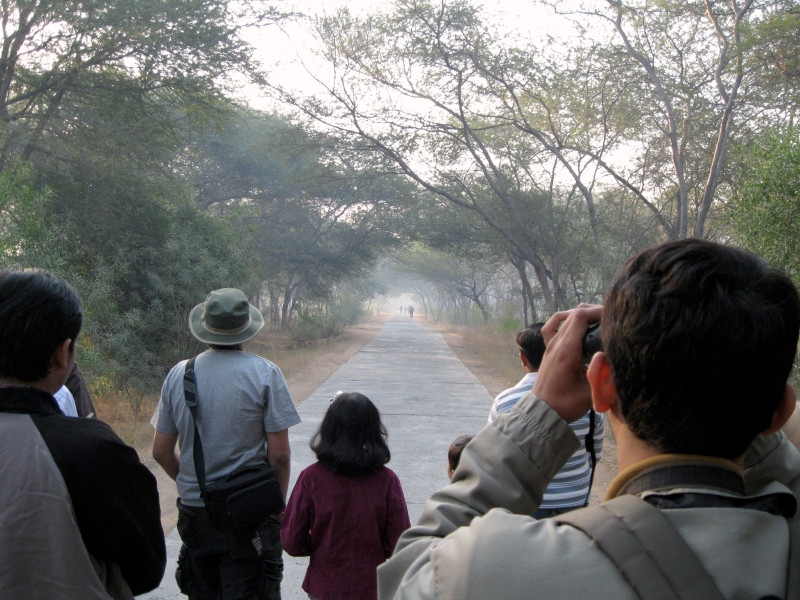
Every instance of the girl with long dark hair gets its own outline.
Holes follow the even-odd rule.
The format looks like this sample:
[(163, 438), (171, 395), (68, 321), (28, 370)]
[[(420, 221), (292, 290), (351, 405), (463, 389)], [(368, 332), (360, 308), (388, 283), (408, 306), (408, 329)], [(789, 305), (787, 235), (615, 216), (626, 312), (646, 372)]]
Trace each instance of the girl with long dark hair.
[(333, 398), (320, 426), (309, 443), (319, 461), (300, 472), (285, 511), (281, 532), (283, 547), (291, 556), (310, 556), (310, 561), (302, 587), (313, 600), (372, 600), (377, 598), (376, 567), (390, 556), (401, 533), (410, 526), (406, 503), (399, 480), (393, 471), (386, 467), (391, 455), (386, 441), (387, 433), (374, 404), (362, 393), (339, 393)]

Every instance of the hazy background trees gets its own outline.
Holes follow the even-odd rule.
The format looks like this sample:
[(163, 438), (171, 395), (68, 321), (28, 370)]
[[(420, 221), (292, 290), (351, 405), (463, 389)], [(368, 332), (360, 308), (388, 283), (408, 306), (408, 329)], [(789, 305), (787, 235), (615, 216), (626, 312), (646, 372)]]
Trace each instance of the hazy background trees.
[(797, 50), (787, 46), (788, 36), (798, 32), (796, 3), (774, 2), (612, 2), (558, 3), (552, 8), (577, 29), (576, 35), (532, 41), (507, 38), (481, 7), (466, 0), (441, 3), (418, 0), (400, 0), (379, 13), (363, 15), (345, 9), (313, 21), (323, 55), (334, 67), (312, 96), (275, 84), (281, 98), (319, 124), (368, 143), (424, 189), (456, 207), (473, 212), (501, 237), (508, 255), (525, 263), (519, 275), (532, 279), (550, 311), (583, 300), (596, 300), (609, 274), (604, 264), (616, 265), (635, 250), (658, 239), (695, 236), (726, 240), (731, 234), (723, 213), (735, 195), (735, 181), (747, 154), (731, 148), (750, 145), (763, 127), (790, 125), (796, 114), (797, 87), (790, 80)]
[[(334, 335), (382, 294), (414, 293), (428, 318), (483, 322), (499, 318), (525, 324), (582, 301), (599, 301), (611, 275), (632, 252), (662, 239), (698, 236), (750, 247), (797, 275), (800, 203), (797, 115), (800, 104), (800, 4), (794, 0), (621, 2), (601, 0), (521, 3), (553, 22), (544, 35), (502, 19), (491, 5), (467, 0), (399, 0), (356, 12), (333, 2), (326, 13), (305, 16), (276, 3), (211, 0), (4, 2), (4, 36), (0, 59), (0, 245), (2, 266), (39, 266), (54, 270), (73, 282), (84, 300), (87, 317), (79, 358), (91, 379), (136, 394), (158, 387), (166, 367), (197, 349), (185, 326), (189, 309), (215, 287), (238, 286), (263, 310), (273, 328), (291, 329), (297, 339)], [(276, 63), (291, 57), (259, 53), (252, 44), (275, 35), (277, 26), (305, 30), (317, 43), (303, 42), (303, 62), (292, 66), (315, 85), (298, 87)]]

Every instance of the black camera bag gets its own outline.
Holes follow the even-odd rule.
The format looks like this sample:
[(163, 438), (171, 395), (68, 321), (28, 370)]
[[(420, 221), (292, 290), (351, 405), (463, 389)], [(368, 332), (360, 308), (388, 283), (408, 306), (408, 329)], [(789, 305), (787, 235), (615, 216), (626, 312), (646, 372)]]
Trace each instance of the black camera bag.
[(270, 465), (264, 464), (238, 469), (223, 479), (207, 485), (203, 498), (211, 524), (217, 528), (239, 529), (259, 525), (270, 515), (282, 511), (284, 507), (282, 495), (273, 469)]

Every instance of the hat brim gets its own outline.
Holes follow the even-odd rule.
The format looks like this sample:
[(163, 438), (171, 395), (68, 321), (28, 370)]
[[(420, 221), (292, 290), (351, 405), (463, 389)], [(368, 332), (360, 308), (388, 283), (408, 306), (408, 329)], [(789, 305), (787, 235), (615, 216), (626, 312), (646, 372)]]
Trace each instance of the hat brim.
[(257, 335), (264, 325), (264, 320), (263, 316), (259, 310), (253, 306), (249, 305), (251, 323), (248, 328), (233, 335), (224, 334), (208, 331), (202, 319), (204, 311), (204, 307), (205, 303), (200, 303), (191, 310), (189, 317), (189, 329), (193, 336), (198, 340), (204, 343), (216, 345), (235, 345), (246, 342)]

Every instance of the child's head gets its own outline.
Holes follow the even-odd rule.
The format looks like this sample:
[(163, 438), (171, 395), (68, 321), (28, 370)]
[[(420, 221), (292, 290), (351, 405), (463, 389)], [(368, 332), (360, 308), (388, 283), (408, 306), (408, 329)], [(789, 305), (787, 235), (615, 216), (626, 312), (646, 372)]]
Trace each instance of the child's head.
[(310, 446), (320, 462), (334, 472), (352, 476), (366, 474), (377, 471), (390, 461), (390, 452), (386, 441), (387, 432), (380, 418), (380, 413), (373, 403), (364, 395), (356, 392), (339, 392), (333, 399), (318, 429), (312, 437)]
[(448, 451), (448, 477), (452, 479), (453, 474), (460, 461), (460, 459), (463, 449), (474, 436), (472, 435), (462, 435), (455, 439), (451, 444)]

